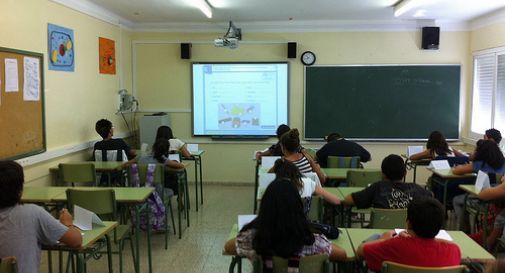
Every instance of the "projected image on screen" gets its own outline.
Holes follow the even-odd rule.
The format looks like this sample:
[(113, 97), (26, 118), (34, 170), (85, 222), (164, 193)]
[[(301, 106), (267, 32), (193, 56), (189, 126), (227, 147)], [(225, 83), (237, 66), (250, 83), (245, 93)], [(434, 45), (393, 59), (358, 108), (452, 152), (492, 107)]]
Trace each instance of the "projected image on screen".
[(260, 125), (260, 121), (259, 117), (260, 111), (260, 104), (249, 104), (245, 103), (241, 104), (237, 103), (235, 104), (219, 104), (219, 129), (232, 129), (236, 128), (247, 129), (258, 129)]
[(279, 124), (287, 123), (288, 85), (288, 70), (287, 63), (218, 63), (214, 64), (204, 63), (194, 64), (193, 65), (193, 129), (194, 135), (219, 136), (275, 136), (275, 131)]

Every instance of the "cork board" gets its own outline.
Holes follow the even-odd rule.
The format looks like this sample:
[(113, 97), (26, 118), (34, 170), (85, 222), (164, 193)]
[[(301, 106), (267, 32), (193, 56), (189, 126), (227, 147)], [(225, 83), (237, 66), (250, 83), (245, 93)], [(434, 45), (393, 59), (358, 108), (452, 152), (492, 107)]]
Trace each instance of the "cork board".
[(17, 159), (44, 152), (46, 148), (44, 110), (44, 75), (43, 54), (0, 47), (0, 141), (0, 159)]

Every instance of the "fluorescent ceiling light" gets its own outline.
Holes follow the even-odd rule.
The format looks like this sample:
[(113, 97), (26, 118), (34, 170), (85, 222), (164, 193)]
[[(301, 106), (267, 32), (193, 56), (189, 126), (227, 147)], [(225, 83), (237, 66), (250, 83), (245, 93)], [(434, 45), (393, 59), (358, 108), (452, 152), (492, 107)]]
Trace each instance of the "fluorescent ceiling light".
[(209, 18), (212, 18), (212, 10), (209, 4), (204, 0), (195, 0), (193, 1), (197, 4), (196, 5), (201, 11), (203, 13)]
[(417, 10), (413, 16), (414, 17), (425, 17), (426, 15), (427, 10), (423, 9), (418, 9), (420, 10)]
[(398, 17), (412, 9), (419, 4), (417, 2), (416, 4), (416, 0), (404, 0), (402, 1), (394, 7), (394, 13), (395, 17)]

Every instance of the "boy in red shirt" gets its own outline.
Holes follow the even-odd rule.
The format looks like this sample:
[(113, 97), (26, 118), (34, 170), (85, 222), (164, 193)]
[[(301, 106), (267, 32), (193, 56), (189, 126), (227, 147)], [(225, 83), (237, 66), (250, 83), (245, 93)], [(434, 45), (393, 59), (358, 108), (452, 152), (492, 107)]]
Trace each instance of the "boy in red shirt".
[(380, 272), (383, 261), (390, 261), (413, 266), (434, 267), (453, 266), (461, 264), (461, 255), (459, 247), (455, 244), (451, 242), (435, 238), (442, 226), (444, 221), (444, 209), (440, 202), (433, 198), (417, 198), (410, 202), (407, 211), (407, 231), (397, 234), (392, 231), (384, 233), (379, 240), (364, 243), (360, 245), (357, 251), (358, 256), (365, 259), (370, 270)]

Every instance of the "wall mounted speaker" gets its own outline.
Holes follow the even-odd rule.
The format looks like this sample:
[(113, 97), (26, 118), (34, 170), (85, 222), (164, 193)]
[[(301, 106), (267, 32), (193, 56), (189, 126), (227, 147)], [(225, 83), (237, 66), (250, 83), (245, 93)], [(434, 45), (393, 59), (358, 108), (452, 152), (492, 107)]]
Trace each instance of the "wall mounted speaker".
[(191, 57), (191, 43), (181, 43), (181, 59), (190, 59)]
[(435, 50), (439, 49), (440, 28), (438, 27), (423, 27), (422, 30), (422, 49), (428, 49)]
[(296, 58), (296, 53), (297, 43), (295, 42), (288, 42), (287, 47), (288, 45), (287, 58)]

